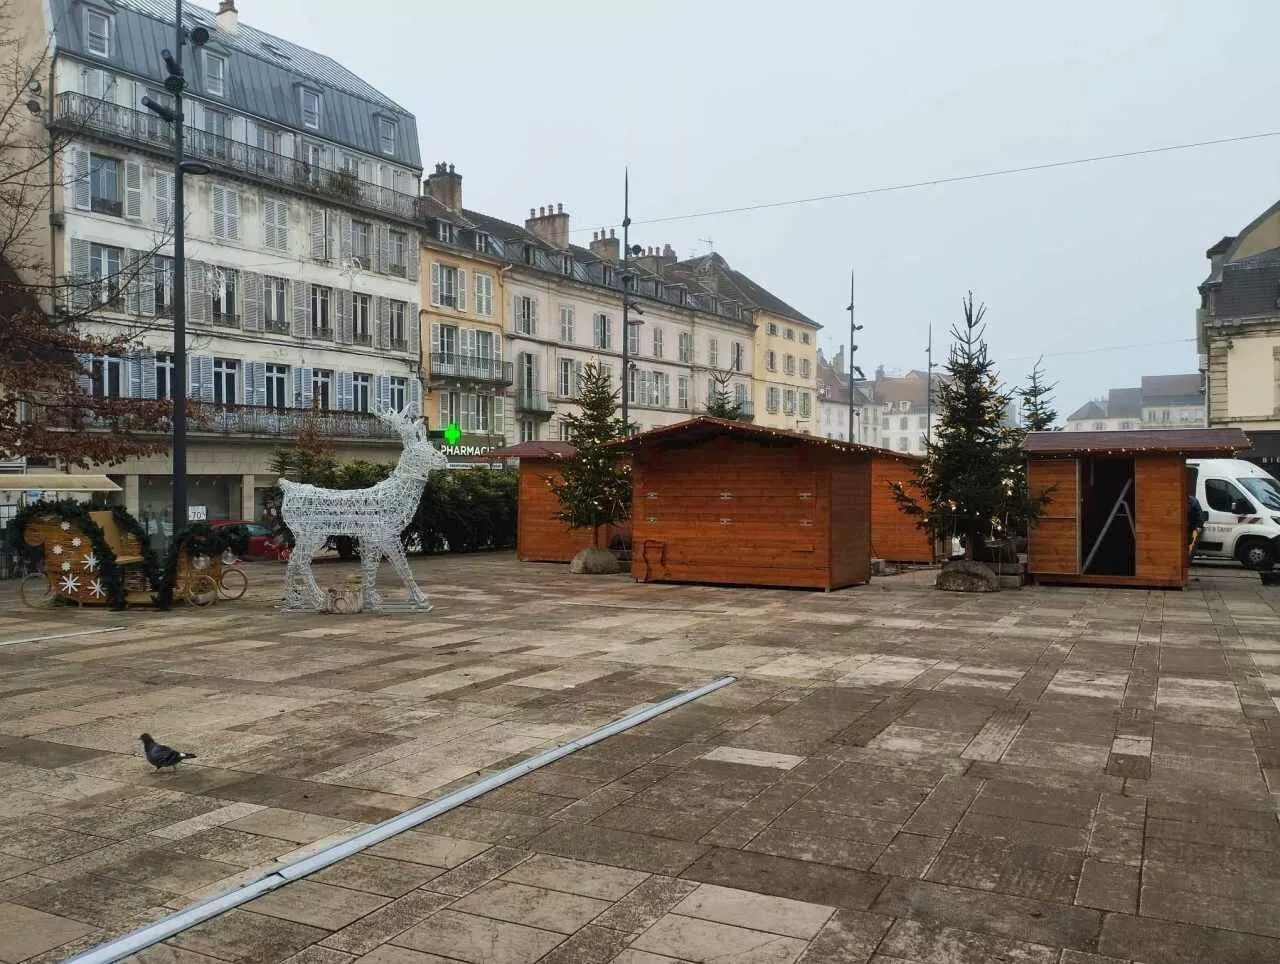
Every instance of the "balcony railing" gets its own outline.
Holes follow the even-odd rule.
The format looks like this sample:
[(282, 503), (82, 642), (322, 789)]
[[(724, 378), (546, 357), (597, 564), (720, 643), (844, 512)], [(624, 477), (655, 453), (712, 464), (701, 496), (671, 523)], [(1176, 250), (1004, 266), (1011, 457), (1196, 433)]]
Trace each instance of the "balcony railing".
[(318, 339), (329, 340), (334, 340), (334, 335), (332, 327), (319, 327), (313, 325), (311, 329), (311, 337)]
[(550, 415), (554, 410), (549, 395), (546, 391), (538, 391), (522, 389), (516, 393), (515, 402), (515, 407), (518, 412), (534, 414)]
[[(416, 197), (359, 178), (351, 172), (318, 168), (302, 160), (289, 157), (187, 126), (184, 130), (185, 154), (190, 159), (201, 159), (227, 172), (242, 174), (286, 188), (374, 211), (408, 221), (415, 221)], [(124, 107), (74, 92), (64, 92), (57, 95), (53, 126), (68, 130), (87, 132), (131, 146), (139, 146), (167, 156), (172, 152), (172, 128), (147, 112)]]
[[(287, 408), (279, 409), (267, 406), (225, 405), (189, 400), (187, 427), (192, 434), (242, 437), (295, 438), (306, 428), (311, 428), (323, 438), (391, 440), (399, 438), (397, 429), (371, 414), (362, 412)], [(60, 412), (47, 419), (51, 428), (70, 430), (103, 430), (111, 427), (108, 423), (95, 417), (90, 409), (82, 412)], [(171, 428), (166, 417), (154, 430), (160, 434), (170, 434)]]
[(406, 339), (401, 339), (391, 338), (390, 345), (391, 350), (401, 352), (408, 352), (408, 343)]
[(291, 327), (289, 323), (281, 321), (266, 321), (264, 324), (264, 329), (267, 333), (278, 334), (291, 334)]
[(432, 353), (429, 359), (429, 374), (434, 378), (449, 378), (509, 385), (514, 382), (513, 363), (490, 358), (466, 356), (452, 353)]
[(241, 316), (234, 314), (229, 314), (211, 313), (209, 317), (210, 322), (213, 326), (220, 327), (237, 329), (241, 328)]
[(371, 346), (373, 342), (372, 335), (369, 333), (362, 333), (356, 332), (352, 338), (352, 344), (367, 347)]

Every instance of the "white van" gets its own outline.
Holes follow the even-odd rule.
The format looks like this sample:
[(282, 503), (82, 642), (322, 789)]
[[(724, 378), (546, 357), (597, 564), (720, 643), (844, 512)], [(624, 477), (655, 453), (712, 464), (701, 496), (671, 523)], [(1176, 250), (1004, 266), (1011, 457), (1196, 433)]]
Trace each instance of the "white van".
[(1263, 469), (1248, 461), (1237, 459), (1192, 459), (1187, 462), (1193, 491), (1208, 517), (1194, 555), (1215, 559), (1236, 559), (1250, 569), (1269, 570), (1280, 560), (1280, 483)]

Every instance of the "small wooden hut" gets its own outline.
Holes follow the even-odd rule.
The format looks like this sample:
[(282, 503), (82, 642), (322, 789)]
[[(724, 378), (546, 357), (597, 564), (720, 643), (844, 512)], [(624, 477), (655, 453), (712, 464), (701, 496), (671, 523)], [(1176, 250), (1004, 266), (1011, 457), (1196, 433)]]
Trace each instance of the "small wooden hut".
[(1024, 445), (1030, 492), (1051, 494), (1045, 513), (1030, 532), (1028, 550), (1030, 575), (1040, 583), (1184, 589), (1187, 581), (1189, 533), (1187, 529), (1188, 479), (1185, 460), (1191, 457), (1227, 457), (1250, 446), (1246, 434), (1236, 428), (1086, 432), (1044, 432), (1028, 434)]
[[(588, 529), (574, 529), (554, 517), (561, 507), (548, 482), (561, 479), (560, 463), (573, 457), (577, 451), (571, 443), (557, 441), (527, 441), (498, 450), (486, 456), (491, 459), (518, 460), (517, 558), (522, 561), (568, 563), (579, 551), (592, 545), (592, 532)], [(626, 535), (626, 526), (601, 530), (601, 545), (606, 548), (615, 535)]]
[(704, 416), (646, 432), (623, 443), (633, 455), (632, 575), (638, 580), (804, 588), (831, 590), (868, 582), (870, 575), (871, 471), (873, 450), (859, 445)]
[(883, 449), (873, 449), (871, 459), (871, 550), (873, 558), (900, 563), (933, 563), (934, 550), (927, 532), (917, 527), (915, 519), (903, 512), (893, 495), (890, 486), (894, 483), (904, 484), (908, 493), (918, 499), (922, 498), (920, 492), (908, 484), (916, 478), (917, 469), (924, 460), (920, 457)]

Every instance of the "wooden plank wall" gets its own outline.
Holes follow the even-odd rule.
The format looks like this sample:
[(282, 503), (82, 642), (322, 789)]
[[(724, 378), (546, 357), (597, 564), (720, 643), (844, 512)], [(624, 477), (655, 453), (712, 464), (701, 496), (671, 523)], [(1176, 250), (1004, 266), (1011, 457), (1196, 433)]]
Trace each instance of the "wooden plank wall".
[(1183, 588), (1186, 584), (1188, 573), (1186, 511), (1188, 478), (1184, 458), (1176, 456), (1136, 457), (1135, 465), (1137, 552), (1135, 575), (1143, 584)]
[(1028, 465), (1028, 485), (1032, 493), (1042, 493), (1053, 487), (1053, 492), (1044, 514), (1031, 531), (1028, 546), (1028, 563), (1031, 574), (1056, 575), (1079, 575), (1080, 569), (1078, 462), (1073, 459), (1032, 459)]
[(827, 470), (822, 474), (827, 479), (830, 492), (830, 532), (831, 560), (829, 582), (825, 588), (836, 589), (870, 582), (875, 498), (872, 487), (873, 472), (870, 459), (832, 452), (827, 454)]
[[(890, 491), (890, 482), (908, 483), (916, 477), (915, 463), (873, 455), (870, 470), (871, 553), (876, 558), (894, 562), (933, 563), (933, 553), (927, 533), (917, 527), (914, 519), (903, 512)], [(908, 485), (907, 492), (918, 497), (918, 491)]]
[(637, 455), (634, 470), (632, 573), (635, 579), (768, 586), (826, 588), (829, 580), (830, 496), (819, 476), (825, 471), (824, 453), (804, 446), (768, 446), (754, 440), (719, 436), (686, 448), (650, 448)]
[[(522, 561), (555, 562), (569, 562), (582, 549), (590, 546), (592, 539), (590, 530), (574, 530), (553, 517), (560, 507), (558, 500), (547, 484), (548, 479), (560, 480), (560, 472), (555, 464), (546, 459), (532, 460), (521, 460), (519, 471), (517, 536), (517, 558)], [(608, 532), (601, 531), (602, 544), (607, 546)]]

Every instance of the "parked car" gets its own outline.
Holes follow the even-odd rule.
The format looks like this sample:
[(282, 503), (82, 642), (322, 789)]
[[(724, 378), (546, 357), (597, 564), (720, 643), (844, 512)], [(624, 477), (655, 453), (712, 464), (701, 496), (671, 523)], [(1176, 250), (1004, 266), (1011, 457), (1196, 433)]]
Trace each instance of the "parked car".
[(258, 523), (243, 521), (222, 520), (210, 523), (211, 527), (216, 529), (237, 526), (243, 527), (248, 532), (249, 540), (248, 545), (244, 558), (248, 560), (259, 559), (274, 559), (281, 558), (281, 551), (283, 547), (276, 539), (270, 529)]
[(1239, 459), (1194, 459), (1187, 462), (1192, 490), (1208, 516), (1194, 554), (1209, 559), (1237, 560), (1250, 569), (1268, 572), (1280, 559), (1280, 483), (1255, 463)]

